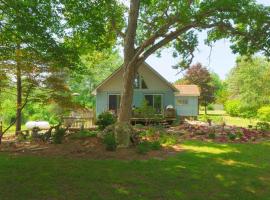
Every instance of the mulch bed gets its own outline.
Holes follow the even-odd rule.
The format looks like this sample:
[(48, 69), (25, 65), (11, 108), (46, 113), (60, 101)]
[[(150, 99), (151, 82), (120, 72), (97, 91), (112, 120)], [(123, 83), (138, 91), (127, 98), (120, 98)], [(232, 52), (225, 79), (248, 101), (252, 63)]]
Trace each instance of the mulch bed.
[(49, 157), (79, 158), (102, 159), (108, 159), (131, 160), (136, 160), (159, 159), (164, 159), (170, 156), (172, 156), (182, 151), (181, 146), (177, 145), (170, 147), (164, 147), (159, 150), (151, 151), (144, 155), (138, 154), (135, 147), (132, 147), (124, 149), (118, 149), (115, 151), (107, 151), (104, 145), (100, 139), (96, 137), (92, 137), (81, 139), (71, 139), (67, 137), (62, 144), (50, 144), (42, 142), (31, 142), (27, 141), (19, 142), (13, 137), (5, 138), (0, 146), (0, 153), (3, 152), (7, 153), (11, 155), (33, 155)]

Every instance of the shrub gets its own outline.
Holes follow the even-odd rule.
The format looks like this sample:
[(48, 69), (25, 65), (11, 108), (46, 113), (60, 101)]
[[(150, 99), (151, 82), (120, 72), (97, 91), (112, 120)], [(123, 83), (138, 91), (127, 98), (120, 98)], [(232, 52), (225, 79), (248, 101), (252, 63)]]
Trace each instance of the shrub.
[(63, 128), (58, 128), (60, 129), (56, 129), (56, 130), (52, 137), (53, 143), (57, 144), (61, 144), (63, 140), (65, 133), (66, 130)]
[(257, 109), (253, 107), (246, 106), (242, 106), (240, 109), (240, 117), (247, 118), (251, 118), (256, 117), (257, 113)]
[(211, 117), (208, 115), (203, 114), (205, 115), (200, 115), (199, 118), (199, 120), (204, 122), (208, 122), (208, 120), (211, 120)]
[(103, 138), (103, 142), (106, 146), (106, 150), (111, 151), (115, 151), (117, 146), (115, 138), (113, 133), (105, 135), (104, 140)]
[(266, 122), (258, 122), (256, 126), (257, 126), (257, 128), (264, 131), (269, 130), (270, 130), (270, 124)]
[(78, 139), (82, 138), (93, 137), (97, 136), (97, 132), (95, 131), (82, 130), (77, 133), (71, 136), (73, 138)]
[(216, 137), (216, 134), (214, 133), (209, 133), (208, 136), (208, 138), (213, 139), (217, 138)]
[(141, 106), (133, 110), (133, 113), (135, 117), (151, 118), (154, 118), (156, 113), (155, 109), (151, 106), (149, 106), (147, 101), (145, 100), (144, 100), (141, 105)]
[(225, 104), (225, 111), (231, 116), (240, 116), (241, 104), (240, 100), (228, 100)]
[(270, 105), (268, 106), (264, 106), (259, 109), (258, 108), (257, 114), (258, 118), (263, 121), (269, 121), (270, 123)]
[(141, 154), (145, 154), (151, 150), (151, 146), (149, 142), (145, 141), (141, 143), (139, 145), (138, 143), (137, 149), (137, 153)]
[(170, 135), (165, 134), (161, 135), (161, 136), (159, 140), (160, 144), (169, 145), (175, 145), (177, 143), (177, 139), (176, 136), (174, 136)]
[(237, 137), (237, 135), (233, 133), (230, 133), (227, 135), (230, 140), (235, 140)]
[(140, 133), (141, 136), (151, 136), (155, 135), (155, 134), (157, 130), (155, 127), (149, 127), (148, 129), (141, 132)]
[(214, 110), (214, 106), (212, 104), (208, 104), (210, 105), (207, 105), (207, 110), (211, 110), (210, 111)]
[(98, 126), (100, 130), (104, 130), (107, 126), (115, 123), (116, 121), (116, 117), (111, 113), (107, 111), (108, 112), (104, 112), (99, 115), (96, 123)]
[(161, 149), (161, 145), (159, 141), (154, 141), (153, 143), (152, 141), (151, 148), (153, 150), (160, 150)]

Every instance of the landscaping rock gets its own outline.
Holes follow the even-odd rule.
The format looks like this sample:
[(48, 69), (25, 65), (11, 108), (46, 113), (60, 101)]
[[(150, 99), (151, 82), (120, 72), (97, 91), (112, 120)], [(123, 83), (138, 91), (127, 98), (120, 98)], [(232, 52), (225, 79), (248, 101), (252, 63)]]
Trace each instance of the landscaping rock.
[(132, 125), (129, 123), (119, 122), (115, 124), (115, 130), (114, 128), (115, 137), (118, 149), (119, 148), (125, 148), (129, 147), (130, 143), (130, 136), (133, 135), (134, 130), (133, 129)]

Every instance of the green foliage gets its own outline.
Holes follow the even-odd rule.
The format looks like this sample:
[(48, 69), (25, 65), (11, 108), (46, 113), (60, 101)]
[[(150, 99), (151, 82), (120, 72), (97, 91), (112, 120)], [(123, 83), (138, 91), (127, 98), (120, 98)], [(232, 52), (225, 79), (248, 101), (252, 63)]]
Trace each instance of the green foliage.
[(150, 143), (146, 141), (142, 142), (141, 143), (137, 145), (137, 153), (141, 154), (145, 154), (151, 150)]
[(112, 133), (108, 134), (107, 133), (104, 137), (103, 142), (105, 144), (106, 148), (106, 150), (111, 151), (115, 151), (117, 146), (114, 134)]
[(207, 106), (207, 110), (214, 110), (214, 108), (212, 104), (210, 104)]
[(256, 125), (257, 128), (264, 131), (269, 130), (270, 130), (270, 124), (266, 122), (258, 122)]
[(169, 145), (173, 145), (177, 144), (177, 137), (173, 135), (163, 134), (161, 135), (159, 140), (160, 144)]
[(161, 145), (159, 141), (150, 142), (148, 141), (144, 141), (140, 143), (139, 143), (137, 147), (137, 153), (141, 154), (145, 154), (150, 151), (153, 150), (159, 150), (161, 149)]
[[(0, 17), (0, 22), (1, 26), (0, 33), (0, 66), (0, 104), (2, 104), (2, 94), (16, 93), (16, 82), (17, 76), (22, 78), (22, 104), (27, 106), (23, 109), (23, 123), (28, 120), (46, 120), (53, 124), (58, 122), (60, 116), (50, 112), (50, 109), (46, 106), (49, 104), (57, 105), (64, 110), (69, 110), (83, 106), (93, 106), (93, 97), (89, 99), (91, 86), (95, 86), (98, 83), (93, 83), (92, 79), (105, 76), (100, 73), (92, 75), (87, 74), (82, 78), (76, 78), (82, 82), (78, 87), (73, 81), (74, 74), (82, 74), (85, 65), (87, 65), (80, 56), (86, 54), (106, 54), (106, 56), (93, 59), (94, 55), (90, 59), (96, 64), (98, 60), (104, 64), (95, 66), (101, 71), (109, 71), (109, 64), (115, 66), (113, 60), (119, 58), (118, 54), (111, 51), (104, 53), (102, 49), (111, 49), (116, 41), (116, 34), (110, 31), (113, 25), (115, 29), (123, 26), (122, 12), (123, 6), (114, 1), (107, 2), (101, 1), (97, 3), (93, 2), (77, 1), (48, 1), (40, 2), (36, 0), (16, 1), (10, 1), (4, 0), (0, 5), (0, 10), (6, 12), (1, 12)], [(11, 103), (14, 106), (4, 107), (3, 112), (4, 121), (7, 125), (15, 115), (11, 116), (10, 107), (15, 113), (16, 99)], [(80, 93), (80, 96), (73, 98), (72, 93)], [(2, 106), (0, 105), (0, 112), (2, 112)], [(90, 78), (86, 76), (91, 76), (91, 82), (89, 83)], [(98, 9), (103, 12), (96, 12)]]
[(237, 138), (237, 134), (233, 133), (230, 133), (227, 135), (230, 140), (235, 140)]
[(101, 131), (102, 130), (103, 130), (108, 126), (115, 123), (117, 119), (116, 118), (113, 114), (107, 111), (102, 113), (98, 116), (98, 118), (96, 123)]
[(72, 135), (71, 136), (72, 138), (77, 139), (82, 139), (90, 137), (95, 137), (97, 136), (97, 132), (96, 131), (83, 130), (79, 131), (79, 132)]
[(134, 116), (136, 117), (149, 118), (153, 118), (157, 115), (155, 115), (156, 113), (155, 109), (151, 106), (149, 106), (147, 101), (145, 100), (144, 100), (141, 105), (140, 107), (134, 109)]
[[(211, 72), (212, 84), (215, 88), (214, 97), (215, 95), (215, 102), (219, 104), (224, 104), (226, 101), (228, 97), (227, 85), (226, 82), (220, 79), (219, 75), (213, 72)], [(208, 110), (210, 110), (209, 107)]]
[(65, 129), (63, 128), (58, 128), (60, 129), (56, 129), (56, 130), (52, 136), (52, 140), (54, 144), (61, 144), (64, 138), (65, 134)]
[(225, 104), (225, 109), (227, 113), (231, 116), (235, 117), (252, 118), (256, 116), (257, 112), (256, 113), (256, 108), (250, 106), (245, 104), (241, 101), (237, 99), (233, 99), (235, 100), (228, 100)]
[[(260, 57), (238, 57), (236, 66), (231, 70), (227, 80), (229, 96), (234, 99), (238, 99), (238, 102), (241, 102), (241, 112), (237, 115), (241, 115), (244, 117), (251, 117), (256, 116), (258, 109), (269, 104), (270, 102), (270, 89), (269, 91), (270, 85), (270, 64), (266, 58)], [(238, 108), (239, 111), (239, 105)]]
[(159, 141), (155, 141), (151, 143), (151, 149), (154, 150), (160, 150), (162, 146), (161, 145)]
[(71, 75), (69, 82), (71, 89), (74, 93), (79, 93), (79, 96), (74, 97), (74, 101), (80, 105), (89, 108), (93, 108), (95, 104), (95, 97), (91, 93), (99, 83), (109, 76), (109, 75), (122, 65), (122, 59), (120, 56), (118, 51), (109, 49), (105, 49), (100, 51), (94, 50), (86, 53), (80, 56), (83, 68), (79, 71), (74, 71)]
[(154, 127), (152, 126), (149, 127), (145, 130), (141, 132), (140, 133), (141, 136), (151, 136), (155, 135), (158, 130)]
[(213, 132), (214, 133), (209, 133), (208, 136), (209, 139), (215, 139), (216, 138), (216, 134)]
[(227, 113), (231, 116), (240, 116), (241, 107), (241, 103), (240, 100), (228, 100), (225, 104), (225, 109)]
[(4, 99), (0, 102), (1, 109), (0, 110), (0, 117), (4, 117), (2, 119), (4, 123), (4, 124), (8, 124), (13, 120), (15, 119), (16, 113), (16, 104), (14, 104), (14, 97), (10, 95), (6, 95), (6, 98), (2, 98)]
[(257, 115), (259, 119), (263, 121), (267, 121), (270, 122), (270, 106), (264, 106), (260, 108), (259, 108), (257, 112)]

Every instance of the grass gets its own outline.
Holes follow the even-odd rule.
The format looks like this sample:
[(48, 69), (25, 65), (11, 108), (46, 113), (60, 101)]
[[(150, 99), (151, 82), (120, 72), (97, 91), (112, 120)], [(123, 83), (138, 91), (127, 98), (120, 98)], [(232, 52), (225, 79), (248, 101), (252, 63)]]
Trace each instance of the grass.
[(220, 200), (251, 200), (256, 199), (265, 200), (270, 199), (270, 143), (256, 144), (220, 144), (192, 141), (187, 141), (182, 144), (185, 151), (178, 154), (165, 160), (151, 159), (153, 160), (135, 161), (74, 159), (54, 158), (50, 158), (30, 156), (11, 156), (4, 154), (0, 154), (0, 188), (1, 200), (40, 199), (38, 200), (49, 199), (83, 199), (100, 200), (104, 199), (109, 200), (113, 199), (136, 200), (152, 200), (160, 199), (177, 200), (182, 199), (195, 200), (199, 199)]
[[(217, 123), (221, 121), (223, 121), (228, 125), (235, 126), (248, 127), (248, 125), (252, 125), (255, 126), (258, 121), (257, 119), (247, 119), (239, 117), (232, 117), (226, 114), (226, 112), (222, 110), (213, 110), (211, 111), (207, 111), (207, 113), (212, 120)], [(204, 111), (201, 111), (199, 117), (199, 119), (202, 119), (204, 114)]]

